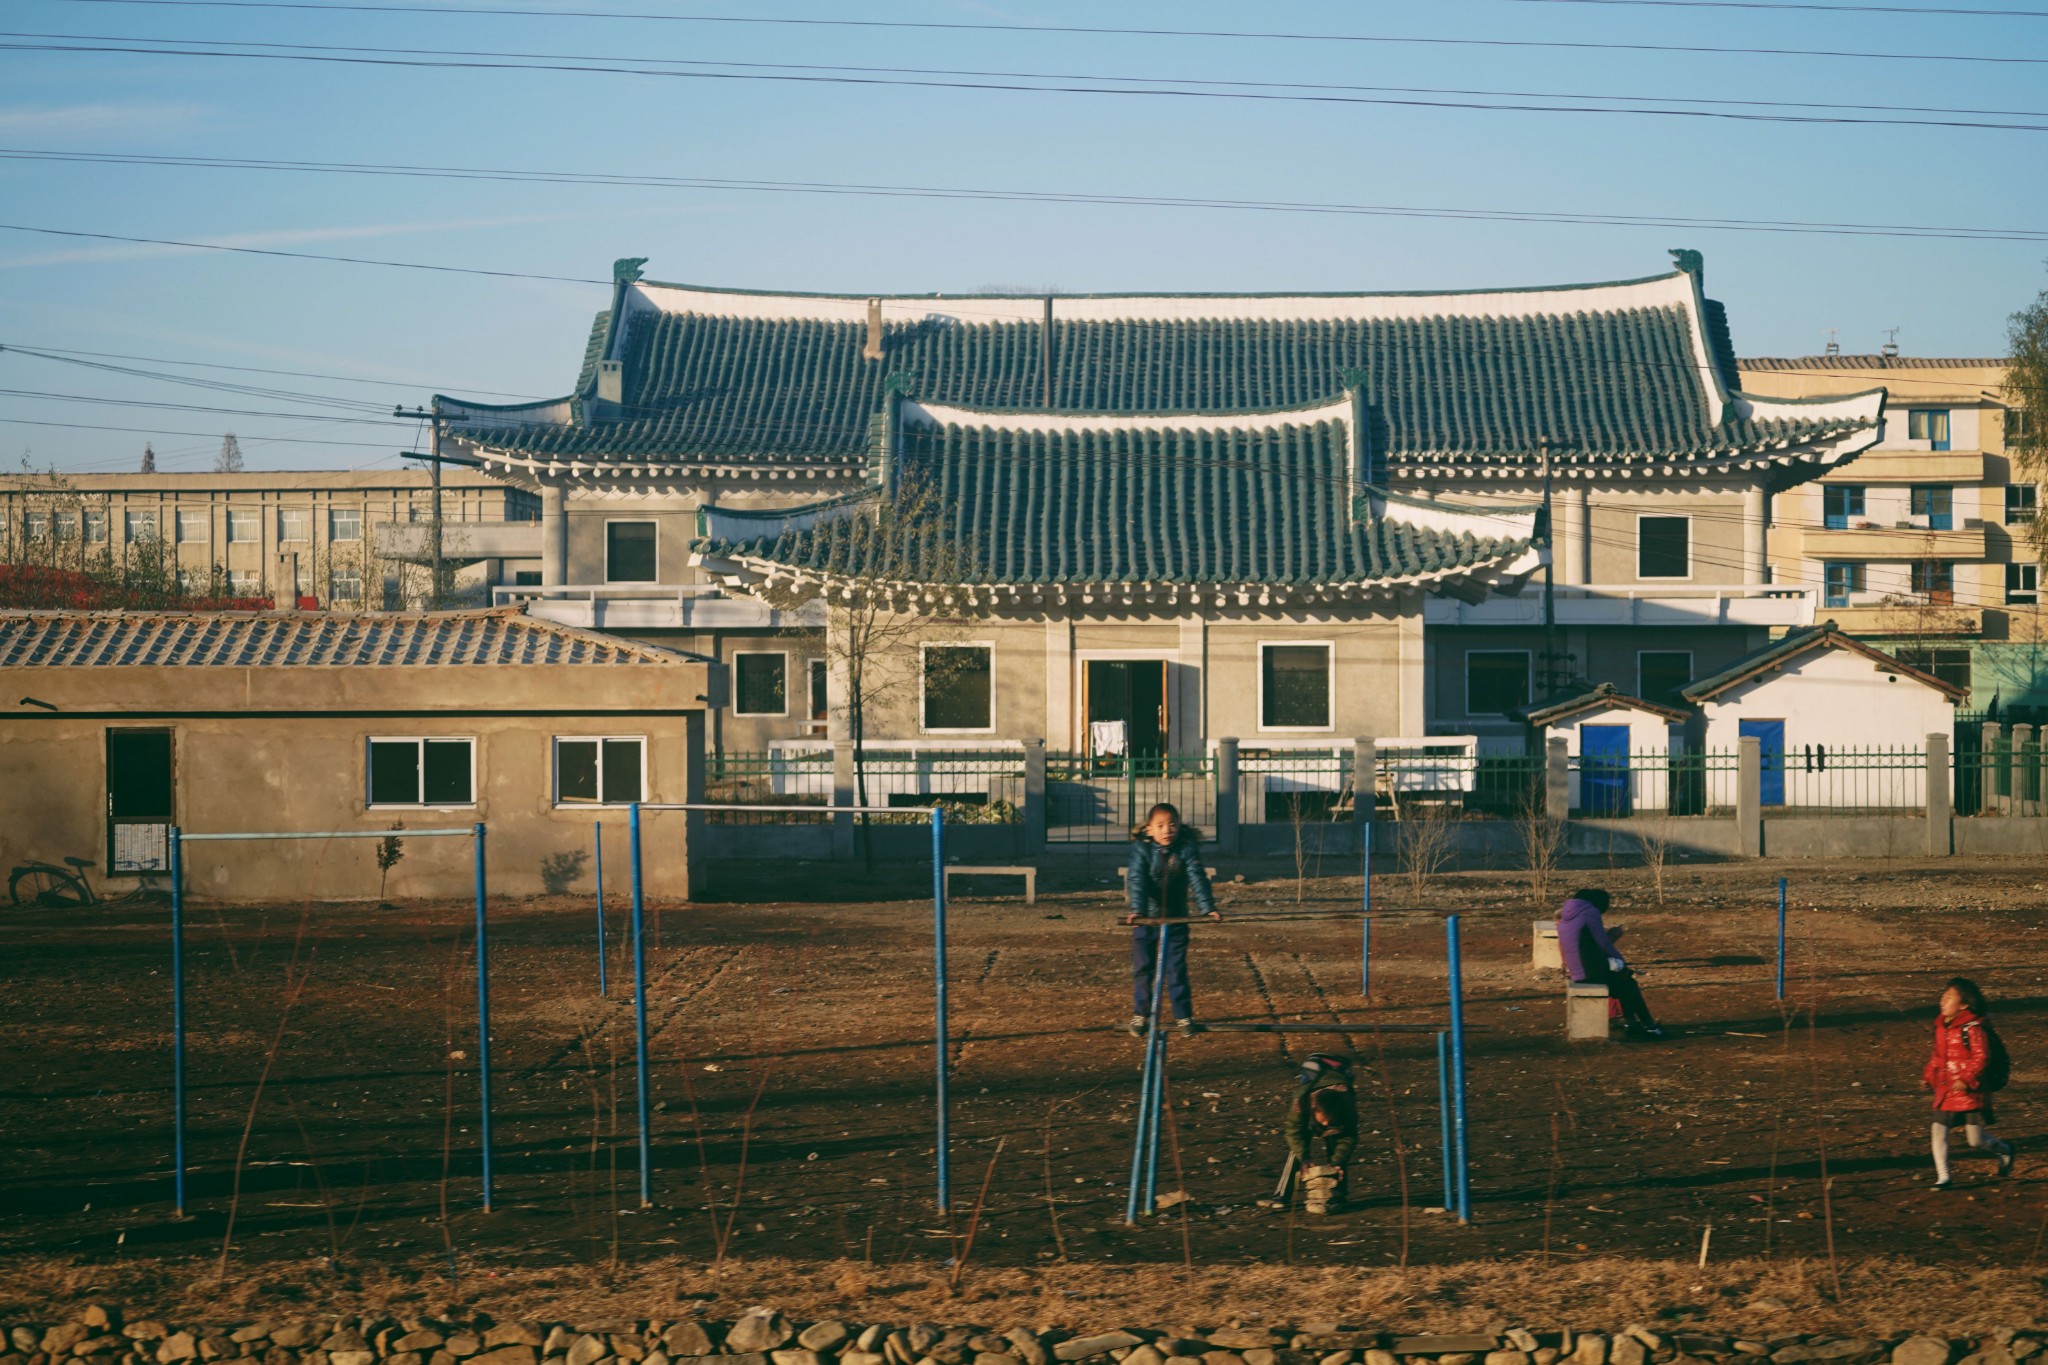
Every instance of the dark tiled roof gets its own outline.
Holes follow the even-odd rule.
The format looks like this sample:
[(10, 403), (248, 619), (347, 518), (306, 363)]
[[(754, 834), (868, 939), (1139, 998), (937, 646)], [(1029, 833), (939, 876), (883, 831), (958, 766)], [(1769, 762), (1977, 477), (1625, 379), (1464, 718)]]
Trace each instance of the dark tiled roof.
[(1739, 359), (1736, 363), (1740, 369), (1752, 371), (1802, 371), (1820, 369), (1866, 370), (1881, 369), (1953, 368), (2002, 368), (2012, 364), (2007, 358), (1950, 358), (1903, 356), (1887, 356), (1880, 354), (1837, 354), (1799, 357), (1751, 357)]
[[(1167, 320), (1062, 320), (1055, 323), (1053, 408), (1078, 413), (1242, 412), (1301, 406), (1341, 394), (1347, 371), (1361, 376), (1377, 447), (1394, 460), (1530, 459), (1540, 437), (1548, 437), (1562, 463), (1634, 457), (1678, 461), (1829, 436), (1869, 424), (1839, 419), (1712, 423), (1686, 308), (1671, 306), (1505, 316), (1439, 316), (1299, 320), (1191, 318)], [(762, 458), (837, 463), (859, 459), (892, 373), (921, 401), (985, 408), (1040, 408), (1044, 400), (1039, 322), (891, 324), (881, 362), (862, 359), (866, 328), (854, 322), (644, 311), (633, 313), (625, 348), (625, 421), (464, 431), (484, 446), (540, 460)], [(1708, 340), (1719, 368), (1731, 364), (1723, 319)]]
[[(906, 576), (917, 580), (1028, 585), (1102, 583), (1319, 585), (1368, 583), (1470, 569), (1515, 555), (1530, 542), (1507, 534), (1486, 538), (1406, 525), (1394, 517), (1352, 517), (1345, 431), (1341, 423), (1321, 422), (1246, 430), (1074, 430), (1047, 432), (959, 426), (906, 426), (903, 435), (903, 466), (928, 482), (947, 517), (932, 554), (905, 554)], [(711, 558), (753, 558), (813, 572), (865, 577), (896, 557), (869, 534), (870, 519), (847, 515), (770, 539), (709, 542), (700, 548)], [(936, 573), (921, 567), (920, 559), (942, 564)]]
[(312, 613), (0, 612), (0, 668), (114, 666), (246, 667), (667, 664), (687, 662), (686, 655), (527, 617), (517, 607), (475, 611), (343, 614)]
[(1548, 725), (1588, 711), (1610, 706), (1618, 706), (1659, 716), (1673, 722), (1686, 720), (1688, 713), (1680, 709), (1652, 702), (1623, 693), (1612, 683), (1602, 683), (1588, 690), (1583, 688), (1558, 695), (1521, 710), (1517, 715), (1532, 725)]

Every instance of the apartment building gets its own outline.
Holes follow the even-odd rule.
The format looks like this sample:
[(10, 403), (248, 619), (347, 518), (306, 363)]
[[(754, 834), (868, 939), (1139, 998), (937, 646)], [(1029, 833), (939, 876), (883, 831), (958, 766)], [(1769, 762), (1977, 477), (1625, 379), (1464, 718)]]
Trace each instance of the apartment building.
[(1858, 636), (1879, 640), (1908, 662), (1972, 691), (1970, 706), (2048, 704), (2048, 656), (2044, 656), (2040, 556), (2031, 536), (2041, 496), (2037, 483), (2014, 470), (2006, 442), (2020, 416), (2003, 398), (2004, 360), (1928, 358), (1881, 354), (1745, 359), (1740, 364), (1744, 390), (1789, 398), (1825, 397), (1882, 386), (1889, 396), (1877, 443), (1859, 456), (1773, 498), (1769, 548), (1774, 581), (1818, 589), (1821, 613)]
[[(409, 605), (427, 587), (434, 529), (432, 479), (427, 471), (407, 470), (207, 473), (31, 474), (0, 476), (0, 560), (65, 566), (109, 550), (118, 558), (144, 551), (172, 556), (181, 582), (242, 598), (267, 597), (286, 605), (371, 609)], [(442, 479), (440, 537), (457, 598), (486, 598), (493, 585), (539, 581), (539, 502), (533, 495), (468, 470), (447, 471)]]

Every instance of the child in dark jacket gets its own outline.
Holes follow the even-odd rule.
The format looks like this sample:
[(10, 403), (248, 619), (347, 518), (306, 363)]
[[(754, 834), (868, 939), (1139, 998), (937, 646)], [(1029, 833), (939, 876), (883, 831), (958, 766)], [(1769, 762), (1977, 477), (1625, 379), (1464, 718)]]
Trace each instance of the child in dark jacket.
[(1214, 920), (1220, 919), (1206, 871), (1200, 859), (1198, 832), (1181, 824), (1177, 807), (1164, 802), (1151, 808), (1145, 823), (1134, 830), (1127, 875), (1128, 914), (1123, 922), (1133, 926), (1131, 945), (1133, 1005), (1127, 1028), (1135, 1037), (1145, 1035), (1156, 1005), (1154, 976), (1164, 938), (1162, 991), (1169, 1001), (1177, 1029), (1184, 1035), (1196, 1032), (1187, 973), (1188, 906)]
[(1988, 1129), (1996, 1121), (1985, 1073), (1992, 1057), (1993, 1037), (1987, 1002), (1976, 984), (1962, 977), (1948, 981), (1939, 1002), (1940, 1012), (1935, 1022), (1933, 1054), (1923, 1070), (1922, 1085), (1934, 1094), (1931, 1138), (1937, 1190), (1951, 1189), (1950, 1142), (1953, 1127), (1962, 1126), (1970, 1149), (1992, 1152), (1997, 1158), (1999, 1176), (2010, 1175), (2016, 1158), (2013, 1144), (1989, 1134)]
[(1560, 909), (1557, 921), (1559, 947), (1570, 981), (1604, 984), (1621, 1008), (1625, 1031), (1633, 1036), (1662, 1040), (1666, 1033), (1650, 1013), (1635, 978), (1603, 922), (1611, 903), (1609, 894), (1603, 889), (1585, 888), (1573, 892)]
[[(1306, 1061), (1284, 1126), (1285, 1141), (1301, 1175), (1309, 1213), (1328, 1213), (1332, 1204), (1344, 1196), (1347, 1164), (1355, 1149), (1359, 1129), (1350, 1060), (1328, 1054), (1313, 1054)], [(1324, 1145), (1324, 1163), (1312, 1165), (1313, 1147), (1319, 1138)]]

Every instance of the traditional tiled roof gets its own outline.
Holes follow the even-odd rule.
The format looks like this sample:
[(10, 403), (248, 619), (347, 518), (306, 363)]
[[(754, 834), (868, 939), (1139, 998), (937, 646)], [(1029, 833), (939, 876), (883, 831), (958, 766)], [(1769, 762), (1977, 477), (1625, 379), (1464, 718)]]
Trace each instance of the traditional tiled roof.
[(1939, 691), (1953, 701), (1961, 701), (1969, 691), (1913, 667), (1851, 635), (1844, 633), (1832, 619), (1802, 631), (1796, 631), (1742, 658), (1720, 672), (1692, 683), (1682, 690), (1683, 698), (1695, 704), (1710, 701), (1746, 682), (1776, 670), (1807, 654), (1826, 649), (1843, 649), (1866, 657), (1882, 671), (1907, 677)]
[[(849, 468), (860, 459), (887, 388), (898, 385), (920, 401), (980, 408), (1126, 414), (1255, 412), (1327, 401), (1355, 385), (1373, 422), (1373, 441), (1397, 472), (1479, 464), (1532, 468), (1539, 442), (1547, 439), (1559, 470), (1629, 463), (1708, 467), (1738, 456), (1810, 446), (1874, 428), (1881, 400), (1802, 402), (1737, 395), (1725, 317), (1684, 272), (1610, 285), (1438, 295), (894, 297), (874, 301), (882, 321), (882, 358), (865, 359), (868, 300), (852, 296), (774, 295), (630, 282), (620, 285), (604, 354), (622, 362), (622, 403), (590, 404), (594, 352), (578, 385), (586, 416), (574, 424), (493, 425), (484, 414), (459, 432), (505, 470), (585, 472), (601, 466), (781, 464), (793, 468)], [(1052, 316), (1048, 400), (1046, 312)]]
[(1854, 370), (1942, 368), (2004, 368), (2012, 363), (2007, 358), (1947, 358), (1873, 354), (1840, 354), (1798, 357), (1751, 357), (1739, 359), (1736, 363), (1741, 370), (1758, 371)]
[(904, 478), (925, 492), (941, 520), (899, 545), (887, 543), (858, 503), (833, 504), (826, 515), (785, 512), (775, 530), (751, 539), (736, 531), (746, 518), (709, 517), (714, 533), (698, 550), (710, 565), (745, 563), (755, 571), (807, 577), (1039, 587), (1085, 585), (1251, 586), (1305, 590), (1388, 587), (1506, 566), (1532, 550), (1533, 509), (1496, 507), (1473, 511), (1405, 504), (1359, 490), (1352, 476), (1344, 421), (1290, 421), (1146, 427), (1141, 420), (1055, 428), (907, 422), (896, 455)]
[(1622, 693), (1613, 683), (1602, 683), (1590, 689), (1580, 688), (1543, 701), (1517, 712), (1517, 716), (1533, 726), (1546, 726), (1589, 712), (1610, 707), (1618, 707), (1640, 711), (1675, 723), (1687, 719), (1689, 712)]
[(117, 666), (250, 667), (674, 664), (690, 661), (682, 654), (529, 617), (518, 607), (464, 611), (339, 614), (312, 612), (237, 613), (0, 611), (0, 668)]

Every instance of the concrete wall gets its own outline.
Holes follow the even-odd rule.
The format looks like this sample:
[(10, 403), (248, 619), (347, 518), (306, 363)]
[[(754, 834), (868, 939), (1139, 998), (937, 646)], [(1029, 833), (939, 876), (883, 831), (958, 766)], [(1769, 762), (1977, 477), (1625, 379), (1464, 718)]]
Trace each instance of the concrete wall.
[[(400, 821), (414, 829), (488, 823), (488, 873), (494, 894), (539, 894), (564, 875), (575, 888), (589, 885), (592, 821), (626, 823), (624, 810), (554, 805), (553, 740), (560, 736), (645, 736), (648, 801), (682, 802), (702, 748), (701, 712), (685, 699), (702, 690), (702, 665), (565, 667), (185, 668), (18, 669), (0, 671), (0, 691), (51, 702), (59, 712), (9, 708), (0, 718), (0, 853), (9, 866), (26, 859), (93, 858), (102, 882), (107, 859), (105, 735), (109, 728), (160, 728), (172, 731), (176, 822), (190, 832), (383, 830)], [(198, 896), (237, 900), (351, 899), (378, 894), (374, 839), (189, 844), (187, 887)], [(472, 737), (475, 741), (474, 802), (460, 807), (371, 807), (367, 800), (367, 741), (373, 736)], [(390, 879), (392, 895), (468, 895), (473, 877), (467, 841), (412, 839)], [(689, 856), (683, 814), (649, 812), (643, 857), (650, 892), (668, 898), (689, 894)]]
[[(1643, 492), (1597, 489), (1592, 492), (1587, 513), (1591, 539), (1591, 582), (1599, 584), (1739, 584), (1747, 581), (1744, 570), (1746, 502), (1743, 493), (1731, 491), (1709, 492), (1647, 490)], [(1690, 574), (1683, 579), (1643, 579), (1638, 573), (1638, 518), (1644, 515), (1690, 518), (1691, 556)]]

